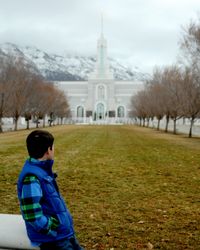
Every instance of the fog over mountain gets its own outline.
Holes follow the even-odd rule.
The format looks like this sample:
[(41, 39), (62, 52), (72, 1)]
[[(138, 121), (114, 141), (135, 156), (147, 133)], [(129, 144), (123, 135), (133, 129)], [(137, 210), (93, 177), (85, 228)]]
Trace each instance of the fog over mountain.
[[(87, 80), (89, 75), (94, 69), (96, 60), (96, 56), (61, 55), (51, 54), (34, 47), (27, 46), (23, 47), (15, 44), (9, 43), (5, 43), (0, 45), (0, 57), (7, 57), (10, 55), (23, 58), (29, 64), (36, 68), (41, 75), (47, 80), (52, 81), (74, 81)], [(123, 62), (123, 63), (116, 59), (109, 58), (110, 67), (113, 72), (114, 76), (116, 80), (143, 80), (147, 75), (137, 66), (139, 65), (131, 67)]]

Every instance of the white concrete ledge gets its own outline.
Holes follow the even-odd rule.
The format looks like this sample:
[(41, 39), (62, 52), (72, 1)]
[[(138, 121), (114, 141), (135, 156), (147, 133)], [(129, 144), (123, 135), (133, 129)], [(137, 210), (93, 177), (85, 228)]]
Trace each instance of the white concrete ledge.
[(34, 250), (38, 249), (40, 248), (35, 248), (31, 245), (26, 233), (26, 231), (25, 224), (21, 215), (1, 214), (0, 215), (0, 249), (19, 249)]

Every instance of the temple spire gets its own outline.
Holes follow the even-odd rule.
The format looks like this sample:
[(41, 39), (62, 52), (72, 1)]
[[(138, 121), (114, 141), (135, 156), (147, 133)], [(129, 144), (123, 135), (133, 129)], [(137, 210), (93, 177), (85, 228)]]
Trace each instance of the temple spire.
[(104, 33), (103, 13), (101, 13), (101, 32), (100, 37), (97, 42), (97, 59), (94, 71), (90, 76), (90, 79), (113, 79), (113, 75), (111, 71), (110, 70), (109, 64), (107, 56), (107, 42), (104, 36), (103, 31)]
[(103, 13), (101, 13), (101, 35), (103, 38)]

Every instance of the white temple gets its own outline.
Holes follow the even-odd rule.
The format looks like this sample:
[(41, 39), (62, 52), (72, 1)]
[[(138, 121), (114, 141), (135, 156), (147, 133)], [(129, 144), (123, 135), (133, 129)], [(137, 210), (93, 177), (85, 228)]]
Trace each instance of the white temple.
[(136, 94), (139, 90), (143, 89), (143, 83), (139, 81), (116, 81), (113, 76), (113, 74), (110, 70), (109, 64), (107, 56), (107, 42), (104, 36), (102, 31), (97, 43), (97, 59), (95, 67), (94, 72), (92, 72), (88, 78), (88, 81), (75, 81), (55, 82), (55, 85), (60, 89), (64, 91), (68, 99), (71, 111), (72, 119), (76, 123), (80, 122), (89, 123), (118, 123), (116, 122), (126, 123), (129, 118), (130, 106), (130, 102), (132, 95)]

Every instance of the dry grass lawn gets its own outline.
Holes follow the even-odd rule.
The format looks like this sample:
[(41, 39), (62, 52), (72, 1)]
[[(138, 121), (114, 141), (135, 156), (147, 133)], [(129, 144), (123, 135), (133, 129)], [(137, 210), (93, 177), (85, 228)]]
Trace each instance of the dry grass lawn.
[[(167, 249), (171, 250), (200, 249), (200, 139), (196, 138), (189, 139), (185, 136), (165, 134), (154, 130), (130, 126), (60, 126), (47, 129), (55, 135), (55, 164), (54, 169), (58, 174), (58, 182), (61, 192), (64, 197), (73, 216), (78, 237), (81, 243), (87, 250), (144, 249)], [(23, 163), (26, 158), (25, 139), (30, 130), (0, 134), (0, 168), (1, 172), (0, 179), (0, 213), (20, 213), (16, 196), (16, 181)]]

